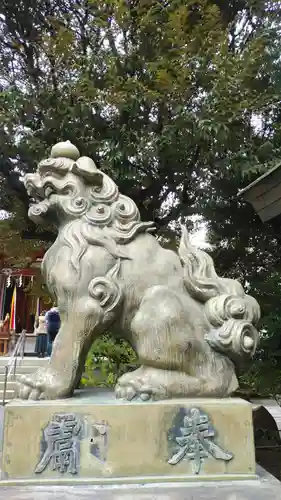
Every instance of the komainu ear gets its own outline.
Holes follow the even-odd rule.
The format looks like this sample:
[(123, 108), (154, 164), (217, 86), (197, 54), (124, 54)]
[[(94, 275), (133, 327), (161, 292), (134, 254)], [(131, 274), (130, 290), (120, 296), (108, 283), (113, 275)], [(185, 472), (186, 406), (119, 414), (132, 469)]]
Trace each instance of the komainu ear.
[(90, 157), (83, 156), (78, 159), (73, 165), (71, 170), (72, 172), (86, 180), (89, 184), (94, 185), (102, 186), (103, 182), (103, 175), (97, 168), (94, 161)]

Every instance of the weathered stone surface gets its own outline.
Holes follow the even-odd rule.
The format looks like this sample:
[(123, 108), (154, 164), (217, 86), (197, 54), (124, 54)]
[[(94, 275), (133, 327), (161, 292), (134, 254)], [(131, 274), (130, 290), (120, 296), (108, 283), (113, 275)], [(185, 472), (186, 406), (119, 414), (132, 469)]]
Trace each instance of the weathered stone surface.
[(116, 390), (117, 397), (127, 399), (163, 399), (181, 397), (226, 397), (236, 390), (238, 383), (234, 366), (240, 358), (250, 358), (256, 349), (258, 333), (255, 327), (261, 314), (256, 300), (246, 294), (238, 281), (218, 277), (211, 256), (191, 245), (186, 228), (183, 228), (178, 254), (163, 248), (151, 233), (154, 223), (141, 221), (139, 211), (133, 200), (121, 194), (113, 180), (97, 168), (92, 158), (81, 157), (76, 147), (68, 142), (55, 145), (49, 158), (40, 162), (35, 173), (25, 175), (25, 187), (34, 201), (29, 210), (29, 217), (37, 223), (49, 221), (57, 226), (59, 236), (44, 257), (42, 268), (46, 283), (52, 296), (57, 298), (62, 320), (60, 330), (54, 343), (50, 363), (35, 374), (20, 377), (19, 396), (23, 399), (56, 399), (70, 396), (77, 385), (87, 354), (93, 341), (108, 328), (129, 340), (134, 347), (142, 364), (140, 368), (119, 378)]
[(99, 487), (97, 486), (76, 486), (72, 487), (54, 486), (28, 487), (24, 486), (18, 487), (0, 487), (0, 493), (5, 500), (29, 500), (33, 498), (37, 500), (136, 500), (280, 500), (281, 496), (281, 484), (263, 471), (259, 469), (259, 476), (258, 480), (252, 481), (247, 480), (242, 482), (236, 481), (230, 482), (226, 481), (218, 483), (208, 482), (191, 483), (176, 485), (169, 484), (165, 485), (153, 484), (154, 485), (112, 486)]
[(40, 484), (44, 481), (73, 483), (86, 480), (95, 483), (110, 483), (173, 481), (212, 479), (242, 479), (255, 477), (255, 458), (253, 442), (251, 405), (240, 399), (182, 399), (157, 402), (128, 403), (116, 400), (113, 394), (102, 393), (93, 397), (89, 395), (65, 400), (32, 402), (14, 401), (5, 408), (5, 419), (3, 449), (3, 480), (35, 480)]

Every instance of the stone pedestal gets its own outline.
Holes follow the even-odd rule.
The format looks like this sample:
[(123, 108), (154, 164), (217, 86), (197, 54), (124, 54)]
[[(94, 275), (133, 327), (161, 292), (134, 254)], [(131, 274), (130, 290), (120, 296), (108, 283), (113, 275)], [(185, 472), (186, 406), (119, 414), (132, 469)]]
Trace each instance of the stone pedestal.
[(127, 403), (116, 400), (112, 393), (103, 392), (94, 395), (80, 394), (70, 399), (54, 401), (26, 402), (16, 400), (5, 407), (2, 462), (2, 484), (32, 483), (71, 484), (84, 483), (109, 484), (203, 481), (216, 481), (247, 480), (256, 478), (251, 405), (241, 399), (182, 399), (157, 402), (139, 402)]
[(237, 481), (205, 482), (199, 480), (195, 482), (175, 483), (162, 483), (126, 485), (77, 485), (73, 486), (44, 484), (40, 486), (34, 485), (1, 486), (0, 491), (3, 499), (8, 500), (28, 500), (32, 499), (41, 500), (48, 500), (52, 499), (61, 500), (175, 500), (280, 500), (281, 496), (281, 490), (280, 483), (274, 478), (266, 473), (258, 467), (258, 479), (254, 480)]

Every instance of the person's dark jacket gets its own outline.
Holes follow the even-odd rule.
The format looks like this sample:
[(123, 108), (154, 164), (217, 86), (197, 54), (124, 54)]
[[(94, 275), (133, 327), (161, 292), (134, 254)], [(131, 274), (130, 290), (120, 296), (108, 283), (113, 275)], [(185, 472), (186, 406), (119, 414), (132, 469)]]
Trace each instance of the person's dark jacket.
[(57, 309), (54, 308), (49, 310), (46, 314), (46, 318), (47, 332), (48, 333), (51, 340), (53, 342), (59, 330), (61, 321), (60, 322), (60, 317), (59, 313)]

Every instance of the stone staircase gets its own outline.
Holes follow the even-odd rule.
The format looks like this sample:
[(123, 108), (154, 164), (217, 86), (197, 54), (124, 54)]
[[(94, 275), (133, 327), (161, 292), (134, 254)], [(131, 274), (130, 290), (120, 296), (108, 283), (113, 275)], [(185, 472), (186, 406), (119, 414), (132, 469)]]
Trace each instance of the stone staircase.
[[(19, 358), (17, 359), (16, 374), (16, 379), (19, 375), (24, 374), (33, 373), (40, 367), (48, 362), (48, 358), (24, 357), (23, 359)], [(5, 367), (8, 363), (10, 358), (8, 357), (0, 357), (0, 406), (3, 402), (3, 396), (5, 380)], [(5, 400), (8, 402), (15, 397), (15, 393), (16, 381), (14, 378), (12, 373), (7, 381), (6, 394)]]

